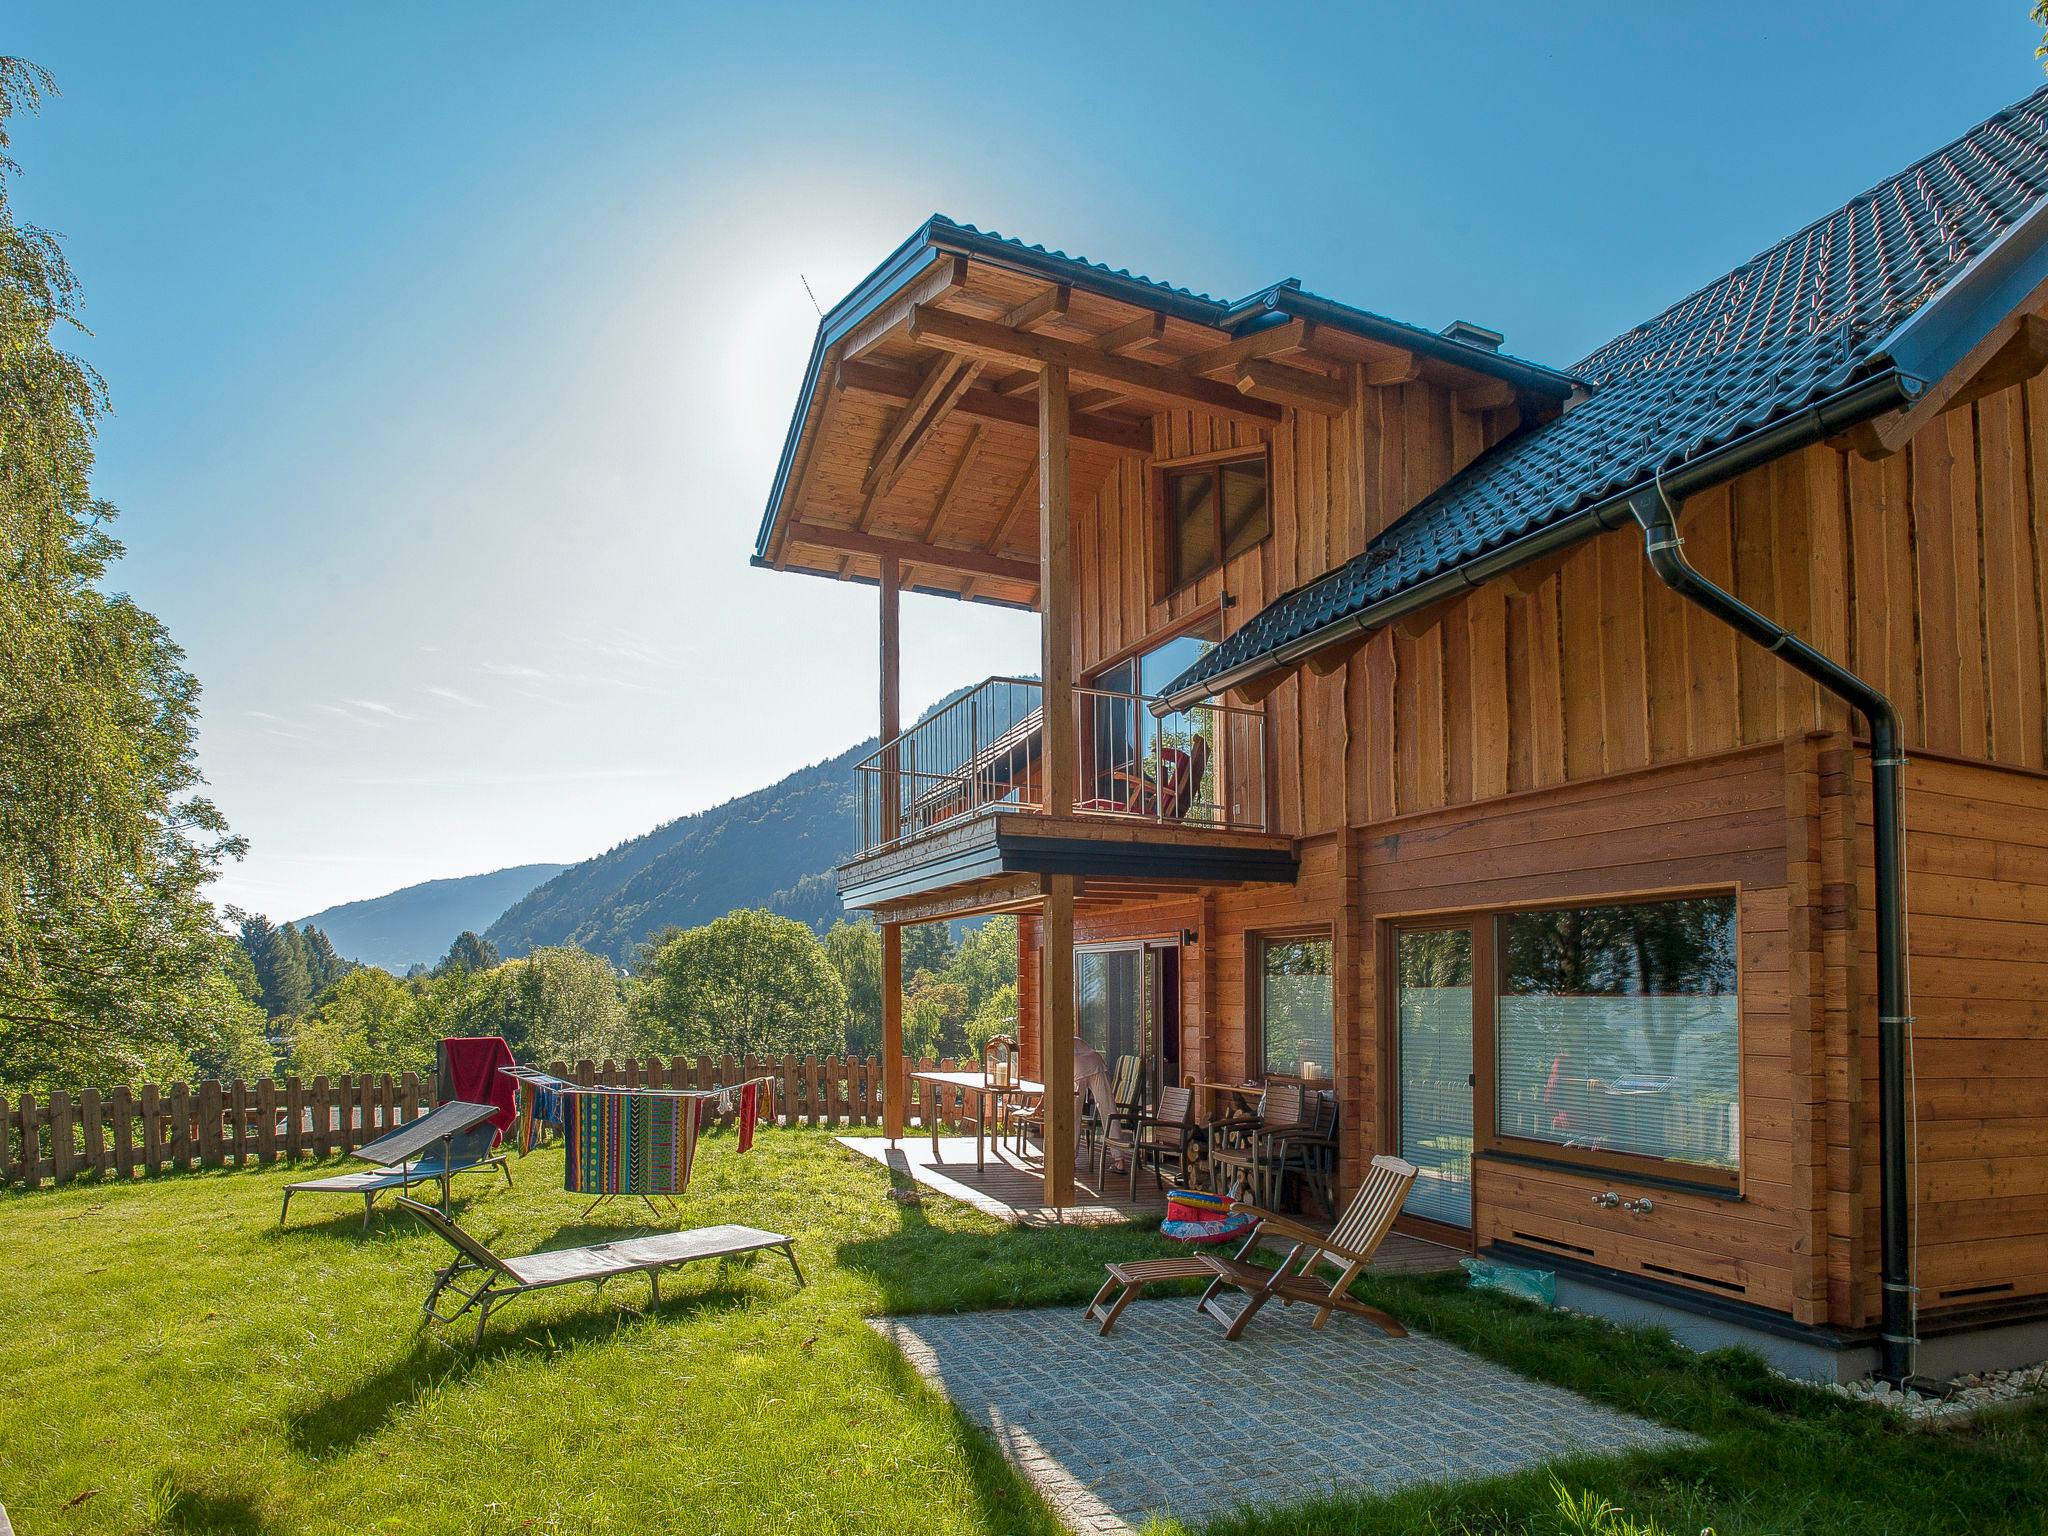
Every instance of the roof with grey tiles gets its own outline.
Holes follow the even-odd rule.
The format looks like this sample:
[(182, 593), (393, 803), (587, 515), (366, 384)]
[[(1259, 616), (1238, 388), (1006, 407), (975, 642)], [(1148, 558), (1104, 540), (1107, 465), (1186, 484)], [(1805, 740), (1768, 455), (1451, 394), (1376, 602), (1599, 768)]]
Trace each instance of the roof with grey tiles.
[(1571, 371), (1586, 380), (1591, 394), (1560, 417), (1503, 441), (1380, 533), (1359, 557), (1274, 601), (1165, 690), (1175, 697), (1520, 538), (1638, 487), (1686, 462), (1882, 371), (1891, 334), (2048, 194), (2048, 86), (1599, 348)]

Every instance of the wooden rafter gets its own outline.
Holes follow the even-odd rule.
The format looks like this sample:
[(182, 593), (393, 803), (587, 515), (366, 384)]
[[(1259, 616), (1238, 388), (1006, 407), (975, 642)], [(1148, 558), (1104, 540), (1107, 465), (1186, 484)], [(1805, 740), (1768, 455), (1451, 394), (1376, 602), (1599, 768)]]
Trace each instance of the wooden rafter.
[(1340, 415), (1350, 406), (1350, 392), (1342, 382), (1324, 375), (1260, 359), (1250, 359), (1237, 364), (1235, 377), (1236, 389), (1250, 397), (1333, 416)]
[[(885, 363), (860, 361), (841, 363), (835, 373), (835, 387), (902, 402), (910, 399), (919, 386), (920, 376), (912, 370)], [(1028, 399), (1008, 399), (985, 387), (968, 388), (954, 404), (954, 413), (964, 419), (1019, 428), (1035, 433), (1037, 418), (1036, 406)], [(1138, 424), (1080, 416), (1071, 425), (1074, 440), (1107, 447), (1126, 454), (1147, 455), (1154, 447), (1149, 427)]]
[(1393, 626), (1397, 634), (1409, 640), (1419, 639), (1440, 623), (1462, 603), (1466, 594), (1461, 592), (1409, 612), (1393, 620)]
[(1403, 353), (1399, 357), (1365, 362), (1362, 366), (1362, 377), (1365, 384), (1375, 388), (1398, 386), (1418, 381), (1421, 376), (1420, 360), (1414, 353)]
[(1911, 406), (1865, 423), (1845, 435), (1845, 443), (1866, 458), (1881, 458), (1898, 451), (1930, 420), (1948, 410), (1962, 406), (1996, 390), (2028, 379), (2048, 368), (2048, 319), (2033, 313), (2016, 313), (1996, 327), (1943, 379), (1937, 381)]
[(1502, 408), (1514, 403), (1516, 396), (1513, 386), (1504, 380), (1488, 379), (1461, 385), (1453, 393), (1453, 402), (1456, 409), (1468, 412), (1475, 412)]
[(887, 556), (923, 567), (996, 578), (1035, 587), (1040, 572), (1037, 562), (1005, 558), (979, 550), (882, 537), (850, 528), (800, 521), (790, 527), (790, 540), (847, 555), (863, 555), (878, 559)]
[(1096, 350), (1109, 355), (1118, 355), (1138, 346), (1158, 341), (1164, 335), (1165, 315), (1155, 312), (1149, 312), (1123, 325), (1097, 335), (1090, 343)]
[(909, 284), (901, 293), (856, 325), (840, 345), (841, 359), (858, 359), (904, 323), (919, 304), (933, 302), (966, 284), (969, 265), (964, 257), (955, 256), (935, 262), (923, 276)]
[(1368, 645), (1374, 635), (1372, 631), (1359, 630), (1349, 637), (1324, 646), (1310, 654), (1306, 660), (1307, 669), (1317, 677), (1327, 677), (1342, 671), (1354, 657)]
[(1241, 363), (1257, 359), (1266, 359), (1309, 348), (1315, 339), (1316, 328), (1312, 321), (1294, 320), (1281, 325), (1259, 330), (1184, 359), (1177, 366), (1181, 372), (1193, 375), (1202, 375), (1236, 367)]
[(1027, 508), (1035, 508), (1038, 473), (1038, 465), (1034, 459), (1019, 485), (999, 522), (984, 546), (985, 550), (992, 553), (1006, 546), (1015, 524)]
[(920, 542), (930, 540), (979, 456), (985, 429), (977, 425), (971, 428), (963, 448), (948, 477), (920, 534)]
[(863, 495), (885, 496), (921, 448), (944, 423), (979, 374), (981, 365), (977, 361), (952, 359), (935, 363), (927, 372), (875, 454), (862, 484)]
[(1071, 375), (1114, 387), (1134, 397), (1171, 406), (1192, 405), (1218, 415), (1262, 423), (1278, 422), (1284, 415), (1280, 407), (1247, 399), (1228, 386), (1155, 365), (1099, 353), (1088, 346), (1015, 330), (929, 306), (920, 306), (912, 313), (907, 331), (913, 341), (957, 354), (992, 361), (1065, 367)]

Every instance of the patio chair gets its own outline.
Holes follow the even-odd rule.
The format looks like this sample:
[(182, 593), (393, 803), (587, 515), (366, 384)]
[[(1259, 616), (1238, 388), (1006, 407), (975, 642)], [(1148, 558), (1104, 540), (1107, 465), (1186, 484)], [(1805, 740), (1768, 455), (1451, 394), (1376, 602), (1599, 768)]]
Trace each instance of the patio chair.
[[(478, 1312), (473, 1343), (480, 1345), (490, 1311), (517, 1297), (564, 1284), (587, 1282), (599, 1287), (623, 1274), (644, 1273), (649, 1277), (651, 1304), (659, 1305), (659, 1272), (704, 1259), (727, 1259), (770, 1248), (784, 1253), (800, 1287), (805, 1283), (788, 1236), (739, 1225), (722, 1225), (502, 1259), (436, 1208), (401, 1196), (395, 1204), (422, 1220), (457, 1252), (455, 1262), (436, 1272), (435, 1282), (422, 1308), (424, 1320), (450, 1324), (474, 1308)], [(461, 1305), (444, 1314), (436, 1306), (445, 1290), (463, 1298)]]
[(1120, 768), (1110, 769), (1103, 777), (1113, 788), (1077, 803), (1076, 810), (1104, 813), (1140, 815), (1164, 822), (1181, 822), (1192, 808), (1208, 763), (1209, 742), (1196, 734), (1185, 749), (1161, 745), (1158, 751), (1158, 764), (1155, 773), (1143, 774)]
[(363, 1227), (368, 1229), (376, 1197), (388, 1189), (407, 1190), (418, 1184), (439, 1183), (441, 1209), (450, 1206), (450, 1180), (456, 1173), (502, 1171), (509, 1187), (512, 1181), (507, 1155), (492, 1150), (499, 1137), (493, 1121), (498, 1111), (495, 1105), (453, 1101), (352, 1151), (352, 1156), (379, 1166), (371, 1170), (293, 1182), (284, 1186), (279, 1223), (283, 1227), (294, 1193), (327, 1193), (360, 1195), (364, 1200)]
[(1110, 1087), (1108, 1104), (1104, 1110), (1097, 1150), (1097, 1180), (1105, 1179), (1110, 1171), (1110, 1155), (1113, 1150), (1129, 1155), (1133, 1152), (1146, 1105), (1147, 1083), (1142, 1059), (1134, 1054), (1118, 1057)]
[(1306, 1094), (1302, 1127), (1275, 1132), (1271, 1148), (1275, 1199), (1270, 1203), (1281, 1204), (1287, 1178), (1294, 1178), (1302, 1193), (1301, 1208), (1307, 1210), (1307, 1198), (1313, 1195), (1329, 1219), (1336, 1219), (1335, 1186), (1338, 1110), (1334, 1092), (1326, 1090)]
[[(1276, 1296), (1289, 1305), (1299, 1301), (1317, 1307), (1312, 1327), (1320, 1330), (1336, 1310), (1371, 1320), (1390, 1337), (1406, 1337), (1405, 1329), (1389, 1315), (1352, 1298), (1348, 1293), (1389, 1231), (1418, 1172), (1414, 1164), (1385, 1154), (1374, 1157), (1368, 1178), (1329, 1235), (1254, 1205), (1234, 1202), (1232, 1210), (1253, 1215), (1259, 1223), (1235, 1255), (1198, 1254), (1199, 1262), (1215, 1276), (1197, 1303), (1197, 1310), (1225, 1324), (1225, 1339), (1237, 1340), (1264, 1303)], [(1252, 1262), (1251, 1254), (1264, 1241), (1293, 1245), (1277, 1266), (1269, 1268)], [(1234, 1315), (1225, 1308), (1219, 1298), (1226, 1287), (1242, 1290), (1247, 1300)], [(1338, 1269), (1337, 1279), (1327, 1282), (1317, 1273), (1324, 1264)]]
[(1276, 1207), (1281, 1200), (1282, 1142), (1290, 1135), (1313, 1134), (1304, 1090), (1295, 1083), (1272, 1083), (1262, 1094), (1256, 1115), (1249, 1117), (1234, 1117), (1213, 1123), (1209, 1128), (1209, 1156), (1212, 1181), (1219, 1190), (1237, 1182), (1250, 1192), (1253, 1204)]
[(1135, 1200), (1138, 1174), (1141, 1166), (1151, 1167), (1157, 1188), (1165, 1188), (1162, 1172), (1170, 1167), (1178, 1182), (1190, 1180), (1198, 1130), (1194, 1110), (1193, 1090), (1186, 1087), (1168, 1087), (1160, 1092), (1157, 1110), (1141, 1115), (1134, 1136), (1130, 1175), (1130, 1197)]

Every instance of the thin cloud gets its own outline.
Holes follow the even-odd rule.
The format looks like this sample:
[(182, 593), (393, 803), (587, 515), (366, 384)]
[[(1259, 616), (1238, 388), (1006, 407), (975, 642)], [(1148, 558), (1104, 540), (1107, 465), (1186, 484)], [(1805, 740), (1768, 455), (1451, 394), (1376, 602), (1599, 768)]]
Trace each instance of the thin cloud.
[(405, 712), (385, 702), (374, 700), (349, 698), (343, 701), (348, 707), (385, 719), (397, 721), (414, 721), (420, 717)]
[(353, 711), (332, 703), (322, 703), (316, 706), (320, 711), (355, 726), (374, 729), (387, 729), (390, 722), (374, 718), (367, 718)]
[(435, 698), (467, 708), (480, 709), (484, 707), (481, 702), (466, 695), (455, 689), (439, 686), (421, 686), (418, 691)]
[(544, 680), (550, 678), (553, 674), (538, 668), (522, 665), (491, 662), (479, 663), (479, 670), (495, 676), (536, 680)]

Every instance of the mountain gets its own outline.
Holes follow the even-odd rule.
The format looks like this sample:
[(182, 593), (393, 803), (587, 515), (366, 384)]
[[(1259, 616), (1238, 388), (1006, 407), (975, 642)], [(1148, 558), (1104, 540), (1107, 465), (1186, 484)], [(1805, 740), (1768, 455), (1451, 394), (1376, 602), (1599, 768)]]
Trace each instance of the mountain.
[(574, 943), (624, 965), (650, 934), (668, 926), (698, 926), (739, 907), (766, 907), (822, 930), (842, 913), (833, 870), (853, 851), (853, 766), (876, 748), (872, 739), (763, 788), (702, 812), (680, 818), (561, 872), (517, 900), (484, 933), (507, 958), (547, 945)]
[(376, 898), (341, 904), (297, 921), (300, 928), (312, 926), (324, 931), (340, 956), (402, 975), (415, 963), (433, 965), (463, 930), (479, 931), (537, 886), (562, 872), (566, 865), (539, 862), (471, 876), (426, 881)]

